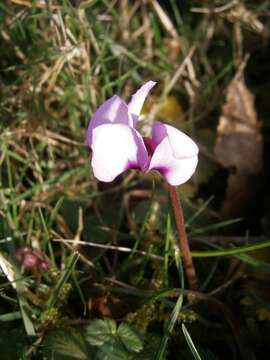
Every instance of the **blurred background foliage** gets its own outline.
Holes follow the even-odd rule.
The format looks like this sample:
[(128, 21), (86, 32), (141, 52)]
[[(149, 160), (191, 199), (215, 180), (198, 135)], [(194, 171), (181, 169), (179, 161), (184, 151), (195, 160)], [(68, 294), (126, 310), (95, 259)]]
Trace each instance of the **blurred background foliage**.
[[(269, 262), (270, 207), (269, 180), (270, 49), (269, 42), (270, 4), (265, 0), (203, 0), (166, 1), (148, 0), (2, 0), (0, 5), (0, 265), (2, 270), (0, 293), (0, 339), (2, 359), (132, 359), (137, 358), (146, 359), (265, 359), (269, 350), (270, 317)], [(172, 124), (186, 132), (198, 143), (200, 150), (199, 167), (193, 179), (178, 189), (183, 203), (187, 228), (200, 284), (199, 292), (193, 293), (185, 288), (180, 257), (175, 248), (174, 222), (171, 218), (166, 186), (157, 174), (143, 175), (131, 170), (111, 184), (98, 184), (91, 172), (89, 151), (85, 145), (85, 132), (89, 119), (98, 106), (115, 93), (128, 100), (134, 91), (150, 78), (158, 82), (143, 108), (142, 131), (147, 132), (153, 119)]]

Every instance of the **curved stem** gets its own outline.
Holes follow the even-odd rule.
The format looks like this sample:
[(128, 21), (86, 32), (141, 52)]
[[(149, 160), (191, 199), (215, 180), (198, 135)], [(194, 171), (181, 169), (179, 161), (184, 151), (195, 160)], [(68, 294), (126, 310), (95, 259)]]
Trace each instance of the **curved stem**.
[(177, 188), (168, 184), (169, 191), (173, 209), (174, 213), (175, 219), (178, 235), (178, 244), (180, 248), (183, 258), (183, 263), (187, 278), (189, 287), (191, 290), (195, 290), (198, 288), (197, 283), (197, 278), (192, 258), (188, 241), (186, 234), (184, 220), (183, 212), (181, 204), (180, 199), (177, 192)]

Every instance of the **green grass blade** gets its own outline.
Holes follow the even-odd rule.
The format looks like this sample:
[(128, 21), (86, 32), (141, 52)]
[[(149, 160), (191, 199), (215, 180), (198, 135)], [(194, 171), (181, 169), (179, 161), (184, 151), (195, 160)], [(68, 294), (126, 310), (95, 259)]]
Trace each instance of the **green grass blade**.
[(59, 294), (61, 290), (71, 275), (77, 262), (79, 258), (79, 254), (76, 252), (73, 254), (72, 254), (69, 260), (66, 268), (63, 272), (52, 293), (47, 302), (47, 308), (50, 308), (54, 306), (57, 300)]
[(196, 229), (193, 230), (188, 234), (193, 236), (195, 235), (207, 233), (212, 230), (215, 230), (232, 225), (239, 222), (243, 220), (242, 218), (238, 218), (236, 219), (228, 220), (220, 222)]
[(160, 344), (158, 351), (155, 357), (155, 360), (160, 360), (164, 359), (167, 343), (177, 321), (178, 316), (182, 306), (183, 300), (183, 295), (181, 294), (178, 298), (177, 302), (176, 303), (166, 326), (163, 337)]
[(207, 257), (211, 257), (228, 256), (241, 254), (253, 251), (260, 250), (265, 248), (270, 247), (270, 240), (251, 245), (247, 245), (236, 247), (229, 249), (224, 249), (205, 251), (192, 251), (191, 253), (192, 257), (202, 258)]
[(163, 274), (164, 272), (163, 278), (164, 284), (167, 288), (168, 284), (168, 274), (169, 256), (170, 245), (171, 227), (171, 221), (170, 216), (168, 213), (167, 222), (166, 237), (165, 241), (164, 252), (164, 259), (163, 263), (164, 269)]
[(16, 287), (19, 305), (20, 307), (21, 316), (24, 324), (25, 330), (28, 336), (35, 336), (36, 334), (34, 326), (32, 322), (31, 315), (31, 309), (29, 306), (25, 297), (25, 287), (23, 282), (17, 282)]
[(53, 266), (55, 267), (55, 261), (54, 254), (52, 246), (50, 239), (50, 237), (48, 229), (47, 224), (43, 215), (42, 211), (40, 207), (38, 207), (40, 217), (41, 221), (44, 231), (45, 243), (48, 247), (49, 252), (50, 256), (50, 259)]
[(84, 296), (83, 292), (81, 288), (78, 280), (75, 273), (73, 272), (71, 276), (78, 293), (80, 299), (83, 305), (84, 312), (84, 316), (86, 314), (87, 310), (87, 303)]
[[(170, 317), (166, 325), (163, 337), (160, 344), (156, 357), (156, 360), (160, 360), (164, 359), (167, 343), (177, 321), (178, 315), (181, 310), (183, 302), (183, 294), (180, 294), (174, 307)], [(175, 249), (175, 260), (180, 279), (180, 283), (182, 290), (184, 287), (184, 273), (180, 254), (177, 246)], [(170, 235), (171, 231), (169, 218), (168, 216), (167, 232), (168, 232), (167, 236)], [(170, 240), (171, 236), (169, 236)]]
[(202, 359), (199, 354), (196, 348), (188, 331), (183, 322), (182, 326), (182, 330), (185, 338), (189, 347), (190, 351), (191, 351), (194, 358), (194, 359), (198, 360), (202, 360)]
[(214, 196), (210, 196), (197, 210), (193, 215), (189, 217), (185, 223), (186, 227), (190, 226), (191, 223), (203, 212), (214, 198)]
[(22, 317), (20, 312), (19, 311), (15, 311), (13, 312), (0, 315), (0, 322), (4, 322), (11, 321), (19, 319), (21, 319), (21, 317)]
[(175, 256), (175, 261), (179, 276), (180, 284), (181, 288), (184, 289), (185, 285), (184, 271), (181, 259), (181, 256), (180, 251), (178, 247), (175, 247), (174, 258)]

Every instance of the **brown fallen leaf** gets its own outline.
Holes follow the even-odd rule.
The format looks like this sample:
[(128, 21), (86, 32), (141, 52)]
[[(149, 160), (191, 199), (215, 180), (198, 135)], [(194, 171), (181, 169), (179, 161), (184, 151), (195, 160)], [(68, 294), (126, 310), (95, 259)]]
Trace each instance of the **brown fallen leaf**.
[(260, 131), (261, 127), (255, 108), (255, 100), (254, 96), (246, 86), (243, 80), (233, 79), (227, 90), (226, 101), (223, 106), (217, 129), (218, 134), (214, 151), (217, 160), (224, 168), (228, 168), (230, 172), (227, 186), (226, 197), (221, 210), (221, 213), (226, 216), (243, 216), (251, 203), (252, 199), (258, 186), (258, 176), (262, 168), (262, 157), (263, 143), (262, 136)]
[(105, 294), (101, 294), (89, 299), (89, 307), (95, 316), (102, 317), (111, 317), (116, 318), (124, 316), (128, 311), (128, 306), (122, 301), (118, 298), (109, 293), (103, 293)]

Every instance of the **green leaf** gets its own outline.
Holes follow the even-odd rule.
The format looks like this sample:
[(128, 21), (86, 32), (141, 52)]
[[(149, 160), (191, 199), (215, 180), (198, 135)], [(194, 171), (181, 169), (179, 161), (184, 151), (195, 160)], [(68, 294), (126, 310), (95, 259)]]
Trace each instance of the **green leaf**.
[(86, 339), (88, 343), (92, 346), (99, 346), (97, 354), (97, 359), (108, 360), (126, 360), (132, 358), (132, 352), (138, 352), (142, 350), (143, 346), (142, 342), (137, 332), (131, 325), (123, 323), (117, 328), (116, 322), (111, 319), (107, 319), (103, 320), (96, 320), (91, 323), (86, 329)]
[(109, 342), (116, 334), (117, 329), (115, 321), (110, 319), (107, 319), (103, 320), (96, 320), (91, 323), (86, 329), (86, 339), (89, 343), (90, 345), (94, 346), (98, 346), (102, 345), (106, 342)]
[(61, 330), (51, 331), (45, 340), (43, 352), (44, 356), (50, 359), (60, 360), (77, 359), (83, 360), (86, 359), (90, 359), (87, 349), (87, 346), (81, 333), (73, 329), (59, 329)]
[(117, 333), (121, 341), (127, 349), (128, 350), (132, 352), (139, 352), (143, 347), (142, 341), (141, 340), (135, 329), (133, 329), (131, 325), (122, 322), (118, 328)]
[(109, 342), (107, 342), (102, 345), (99, 349), (97, 353), (97, 358), (100, 360), (126, 360), (131, 359), (129, 354), (128, 353), (116, 339), (113, 339)]

